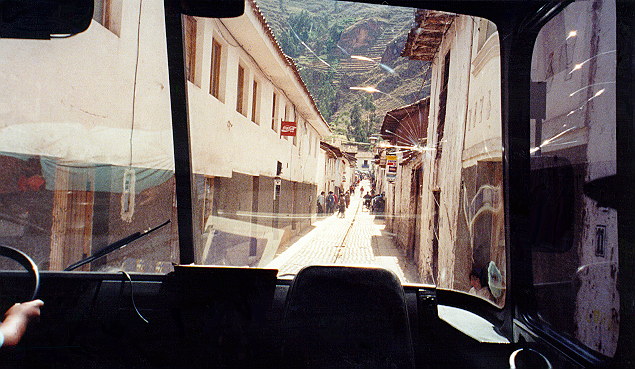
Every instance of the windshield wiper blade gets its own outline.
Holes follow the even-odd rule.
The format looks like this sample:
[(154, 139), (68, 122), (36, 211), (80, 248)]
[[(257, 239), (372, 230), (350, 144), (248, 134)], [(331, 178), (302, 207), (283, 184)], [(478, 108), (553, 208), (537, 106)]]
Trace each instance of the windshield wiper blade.
[(163, 227), (172, 221), (168, 220), (156, 227), (147, 230), (142, 232), (137, 232), (117, 241), (114, 242), (101, 249), (92, 255), (73, 264), (64, 269), (64, 271), (71, 271), (79, 267), (92, 262), (114, 251), (124, 247), (130, 243), (155, 231)]

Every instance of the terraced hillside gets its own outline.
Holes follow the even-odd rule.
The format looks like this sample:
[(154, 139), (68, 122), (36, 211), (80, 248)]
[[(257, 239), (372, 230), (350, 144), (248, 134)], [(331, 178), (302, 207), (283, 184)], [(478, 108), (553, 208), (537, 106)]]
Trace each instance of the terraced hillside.
[[(298, 66), (303, 78), (324, 116), (337, 134), (346, 134), (350, 140), (367, 142), (369, 136), (377, 132), (385, 113), (397, 107), (409, 104), (421, 98), (426, 94), (423, 81), (423, 75), (428, 66), (424, 63), (411, 61), (399, 56), (414, 20), (414, 9), (324, 0), (256, 0), (286, 54), (292, 57)], [(349, 87), (373, 86), (381, 92), (369, 94)]]

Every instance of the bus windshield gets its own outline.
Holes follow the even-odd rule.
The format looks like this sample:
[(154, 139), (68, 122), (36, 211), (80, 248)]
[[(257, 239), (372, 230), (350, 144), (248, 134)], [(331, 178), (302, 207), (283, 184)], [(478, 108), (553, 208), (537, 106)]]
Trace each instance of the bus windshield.
[[(406, 284), (425, 284), (471, 293), (499, 306), (504, 306), (506, 269), (501, 121), (500, 51), (497, 25), (483, 18), (429, 10), (324, 0), (294, 1), (249, 0), (241, 17), (217, 19), (186, 16), (182, 18), (185, 71), (191, 147), (193, 249), (196, 264), (278, 269), (281, 278), (295, 275), (303, 266), (318, 264), (379, 266), (391, 270)], [(69, 38), (46, 40), (0, 40), (3, 68), (0, 79), (6, 93), (0, 104), (0, 242), (26, 250), (43, 270), (62, 270), (128, 236), (172, 221), (167, 225), (77, 269), (85, 271), (119, 271), (167, 274), (179, 260), (177, 209), (169, 88), (168, 69), (163, 4), (151, 1), (96, 1), (92, 25), (84, 32)]]

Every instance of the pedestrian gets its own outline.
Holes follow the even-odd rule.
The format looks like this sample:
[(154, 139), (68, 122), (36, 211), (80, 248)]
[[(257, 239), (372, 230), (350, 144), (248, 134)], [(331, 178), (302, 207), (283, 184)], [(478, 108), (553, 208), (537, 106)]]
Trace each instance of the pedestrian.
[(360, 187), (360, 197), (363, 197), (364, 195), (364, 187), (362, 187), (364, 186)]
[(334, 195), (332, 191), (330, 191), (329, 190), (328, 195), (326, 198), (326, 213), (328, 214), (332, 214), (334, 211), (335, 203), (335, 199)]
[(474, 267), (469, 275), (470, 283), (471, 287), (469, 291), (470, 294), (475, 295), (488, 300), (492, 302), (496, 302), (488, 286), (487, 280), (487, 276), (483, 269)]
[(325, 212), (326, 208), (326, 200), (325, 193), (323, 190), (318, 197), (317, 200), (317, 211), (319, 215), (321, 215)]
[(338, 217), (343, 218), (345, 217), (346, 205), (346, 201), (344, 196), (340, 196), (338, 206)]
[(384, 198), (384, 193), (380, 193), (382, 194), (378, 194), (372, 198), (371, 203), (371, 213), (374, 214), (382, 214), (384, 211), (384, 207), (385, 203)]
[(338, 209), (336, 209), (339, 203), (339, 199), (340, 195), (339, 197), (335, 192), (334, 197), (334, 207), (333, 212), (334, 212)]
[(371, 207), (371, 203), (372, 197), (370, 193), (366, 193), (363, 198), (364, 200), (363, 204), (365, 208), (369, 211), (370, 211)]
[(347, 191), (344, 196), (346, 204), (346, 208), (348, 208), (350, 204), (350, 200), (351, 196), (349, 192)]

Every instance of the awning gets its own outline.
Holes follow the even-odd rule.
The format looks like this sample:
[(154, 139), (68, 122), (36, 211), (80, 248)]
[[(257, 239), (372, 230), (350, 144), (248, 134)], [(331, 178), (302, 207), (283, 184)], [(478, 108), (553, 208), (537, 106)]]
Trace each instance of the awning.
[[(12, 163), (6, 160), (3, 165), (8, 165), (12, 168), (0, 168), (5, 175), (0, 178), (0, 187), (6, 193), (20, 190), (19, 182), (39, 175), (45, 181), (44, 186), (32, 186), (32, 190), (44, 187), (48, 190), (94, 191), (120, 193), (125, 190), (133, 190), (138, 193), (146, 189), (162, 184), (174, 175), (171, 130), (156, 131), (103, 127), (88, 127), (78, 123), (29, 123), (12, 125), (0, 129), (0, 155), (16, 159)], [(19, 161), (26, 163), (33, 160), (39, 161), (41, 173), (33, 173), (33, 169), (25, 164), (23, 169)], [(65, 178), (62, 182), (55, 178)]]
[(32, 156), (43, 156), (56, 159), (61, 164), (75, 165), (76, 163), (101, 165), (105, 163), (109, 165), (159, 169), (166, 170), (174, 170), (174, 164), (172, 138), (172, 130), (161, 130), (153, 131), (137, 129), (104, 127), (104, 126), (89, 127), (80, 123), (56, 122), (14, 124), (0, 128), (0, 151), (9, 154), (22, 154)]
[(429, 96), (412, 104), (395, 109), (386, 113), (381, 127), (380, 134), (384, 139), (389, 140), (395, 144), (408, 146), (415, 143), (419, 143), (427, 136), (429, 104)]

